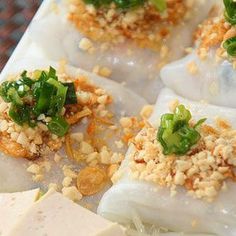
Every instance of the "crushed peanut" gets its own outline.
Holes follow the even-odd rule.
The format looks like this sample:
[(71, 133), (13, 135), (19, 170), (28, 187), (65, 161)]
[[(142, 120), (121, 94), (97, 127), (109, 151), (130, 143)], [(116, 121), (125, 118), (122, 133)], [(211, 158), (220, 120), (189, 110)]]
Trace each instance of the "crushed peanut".
[(161, 51), (161, 55), (167, 56), (168, 52), (168, 47), (161, 48), (164, 39), (168, 37), (170, 31), (172, 26), (177, 24), (184, 23), (185, 17), (191, 8), (184, 0), (167, 0), (167, 11), (165, 14), (161, 14), (150, 2), (146, 2), (145, 5), (136, 9), (127, 11), (122, 11), (115, 8), (114, 3), (105, 8), (101, 8), (97, 9), (90, 5), (86, 5), (83, 0), (69, 0), (69, 20), (74, 23), (79, 30), (87, 37), (95, 41), (114, 43), (122, 43), (126, 39), (130, 39), (137, 43), (141, 48), (150, 48)]
[[(42, 121), (46, 123), (50, 122), (51, 118), (41, 114), (37, 117), (38, 122), (36, 127), (32, 128), (26, 126), (22, 127), (11, 121), (8, 114), (11, 105), (2, 100), (4, 99), (0, 99), (0, 109), (2, 112), (0, 115), (0, 131), (1, 135), (0, 144), (0, 150), (9, 155), (21, 158), (35, 159), (41, 156), (48, 148), (52, 151), (56, 152), (61, 148), (65, 140), (65, 137), (59, 137), (49, 132), (47, 125), (41, 122)], [(70, 105), (65, 105), (63, 112), (65, 118), (70, 125), (76, 124), (84, 118), (88, 118), (92, 120), (100, 117), (105, 120), (112, 120), (112, 113), (106, 110), (106, 106), (112, 103), (112, 98), (106, 91), (99, 88), (89, 81), (89, 78), (83, 75), (79, 75), (72, 78), (63, 72), (62, 74), (57, 74), (60, 81), (74, 81), (79, 102), (78, 104)], [(79, 140), (83, 139), (82, 134), (72, 134), (72, 138)], [(55, 162), (59, 162), (59, 157), (55, 155)], [(89, 146), (85, 144), (80, 144), (86, 149)], [(17, 79), (17, 75), (16, 77), (11, 77), (12, 80)], [(101, 89), (102, 94), (96, 93)], [(30, 75), (34, 72), (27, 72)]]
[(107, 67), (101, 67), (98, 65), (96, 65), (93, 69), (93, 73), (94, 73), (101, 76), (109, 78), (111, 76), (112, 72), (112, 70)]
[(153, 106), (151, 105), (145, 105), (142, 109), (140, 113), (140, 116), (144, 119), (149, 119), (151, 115), (153, 112)]
[(197, 31), (196, 32), (195, 36), (197, 43), (197, 52), (199, 56), (202, 60), (204, 60), (208, 57), (210, 49), (216, 49), (215, 58), (217, 62), (220, 60), (227, 59), (231, 61), (233, 63), (235, 62), (235, 58), (228, 57), (228, 56), (225, 49), (224, 49), (222, 45), (225, 40), (230, 38), (236, 36), (236, 29), (234, 25), (230, 25), (225, 19), (225, 18), (222, 12), (219, 16), (215, 17), (211, 17), (201, 24), (199, 26)]
[(236, 166), (236, 131), (230, 126), (228, 122), (221, 119), (217, 119), (216, 126), (202, 125), (200, 131), (201, 135), (201, 139), (197, 145), (193, 146), (191, 150), (186, 154), (182, 156), (169, 155), (165, 156), (162, 152), (162, 148), (156, 137), (157, 129), (147, 123), (145, 127), (134, 139), (134, 149), (129, 156), (130, 163), (129, 165), (131, 172), (133, 178), (152, 182), (158, 185), (170, 188), (172, 197), (176, 194), (176, 186), (183, 186), (187, 191), (187, 193), (195, 198), (203, 199), (207, 201), (213, 201), (218, 195), (221, 190), (226, 190), (226, 181), (229, 179), (236, 181), (236, 174), (234, 169)]
[[(14, 151), (14, 156), (21, 157), (28, 157), (29, 153), (33, 153), (36, 159), (29, 162), (27, 167), (27, 171), (32, 174), (32, 180), (43, 184), (48, 184), (47, 187), (62, 191), (64, 195), (75, 201), (79, 201), (83, 195), (92, 195), (104, 189), (109, 179), (113, 178), (121, 163), (124, 159), (124, 152), (128, 144), (134, 137), (139, 130), (143, 127), (144, 123), (142, 119), (135, 117), (124, 117), (119, 121), (115, 120), (114, 114), (106, 108), (112, 102), (112, 98), (105, 90), (100, 88), (89, 82), (89, 79), (83, 75), (72, 78), (63, 72), (59, 75), (59, 79), (63, 81), (74, 81), (79, 105), (77, 106), (64, 106), (63, 113), (68, 123), (73, 124), (82, 123), (86, 128), (82, 132), (74, 131), (70, 132), (64, 137), (60, 138), (53, 134), (49, 134), (47, 126), (41, 122), (49, 122), (51, 118), (41, 114), (36, 118), (39, 122), (37, 126), (33, 128), (17, 125), (8, 118), (9, 105), (0, 99), (0, 109), (4, 112), (0, 114), (0, 130), (1, 134), (0, 143), (0, 149), (6, 152), (10, 149)], [(63, 177), (59, 183), (46, 183), (49, 175), (59, 168)], [(113, 137), (115, 132), (119, 136), (118, 140), (114, 140), (114, 144), (118, 150), (114, 151), (107, 145), (106, 141)], [(152, 112), (152, 106), (146, 106), (140, 114), (143, 118), (147, 119)], [(67, 159), (61, 148), (64, 142), (67, 156)], [(104, 137), (104, 130), (109, 130), (107, 137)], [(80, 172), (81, 165), (86, 167)]]
[(72, 187), (66, 187), (62, 188), (62, 194), (66, 197), (73, 201), (76, 201), (77, 202), (81, 200), (82, 199), (82, 195), (75, 186), (70, 186)]
[(85, 51), (88, 51), (93, 48), (93, 44), (92, 41), (87, 38), (82, 38), (79, 44), (79, 48)]

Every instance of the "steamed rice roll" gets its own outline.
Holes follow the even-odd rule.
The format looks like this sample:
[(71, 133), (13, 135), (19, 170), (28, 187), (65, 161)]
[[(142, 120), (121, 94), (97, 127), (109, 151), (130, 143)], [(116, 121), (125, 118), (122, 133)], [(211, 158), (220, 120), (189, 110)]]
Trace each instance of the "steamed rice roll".
[[(37, 186), (45, 190), (52, 185), (68, 196), (73, 189), (75, 200), (82, 195), (89, 196), (101, 191), (109, 182), (109, 174), (118, 167), (124, 156), (128, 139), (119, 140), (126, 134), (120, 124), (120, 119), (129, 116), (133, 123), (132, 131), (140, 129), (138, 115), (143, 107), (147, 102), (129, 90), (114, 82), (76, 68), (63, 64), (47, 61), (41, 62), (36, 59), (16, 61), (1, 77), (0, 93), (1, 97), (0, 104), (1, 113), (0, 118), (0, 149), (2, 153), (0, 159), (0, 191), (20, 191), (30, 189)], [(91, 187), (89, 180), (97, 176), (103, 178), (101, 183)], [(88, 178), (86, 183), (82, 181), (84, 177)], [(79, 190), (75, 187), (76, 183)]]
[(113, 4), (120, 1), (108, 1), (110, 4), (104, 6), (100, 0), (101, 5), (97, 6), (92, 5), (95, 1), (72, 0), (65, 3), (59, 0), (53, 12), (50, 6), (45, 6), (43, 11), (48, 13), (37, 17), (31, 26), (29, 32), (32, 40), (42, 47), (48, 58), (56, 60), (66, 58), (70, 64), (75, 65), (87, 70), (115, 80), (123, 84), (145, 98), (150, 102), (154, 103), (158, 93), (163, 85), (159, 78), (158, 74), (161, 67), (168, 62), (179, 58), (184, 55), (184, 48), (192, 45), (192, 34), (199, 23), (208, 16), (209, 11), (219, 2), (215, 0), (207, 1), (188, 1), (182, 0), (166, 1), (160, 0), (163, 5), (161, 9), (155, 5), (155, 1), (134, 1), (137, 6), (129, 7), (123, 7)]
[[(235, 26), (226, 19), (223, 11), (216, 17), (212, 17), (206, 20), (201, 24), (200, 24), (196, 33), (196, 39), (195, 48), (185, 57), (164, 67), (161, 72), (161, 76), (164, 84), (175, 91), (179, 94), (190, 99), (199, 100), (204, 100), (213, 104), (226, 106), (229, 107), (236, 107), (235, 97), (236, 87), (235, 78), (236, 74), (235, 69), (235, 44), (236, 30)], [(236, 7), (236, 3), (232, 1), (228, 1), (231, 5), (230, 9), (235, 12)]]
[(168, 89), (164, 89), (159, 96), (152, 116), (132, 143), (120, 168), (113, 177), (114, 186), (103, 195), (98, 210), (99, 214), (112, 220), (128, 224), (138, 218), (141, 222), (169, 229), (171, 231), (189, 233), (208, 233), (221, 236), (225, 235), (232, 236), (236, 234), (235, 219), (235, 202), (234, 197), (236, 189), (235, 180), (235, 168), (236, 162), (235, 144), (236, 110), (191, 101), (183, 98)]

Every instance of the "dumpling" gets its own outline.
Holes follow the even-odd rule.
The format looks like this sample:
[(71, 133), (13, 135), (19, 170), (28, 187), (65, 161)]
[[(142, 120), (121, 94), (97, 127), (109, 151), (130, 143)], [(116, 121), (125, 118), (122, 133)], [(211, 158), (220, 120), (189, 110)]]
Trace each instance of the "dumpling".
[(19, 159), (12, 159), (1, 153), (0, 158), (0, 192), (14, 192), (32, 189), (36, 187), (37, 184), (33, 182), (31, 175), (31, 174), (26, 171), (28, 161), (27, 160)]
[[(234, 198), (236, 191), (234, 167), (236, 163), (235, 142), (236, 110), (191, 101), (176, 95), (171, 89), (163, 89), (159, 96), (152, 116), (146, 126), (136, 137), (135, 141), (131, 144), (119, 171), (113, 177), (114, 184), (104, 195), (98, 208), (98, 213), (106, 218), (126, 224), (131, 222), (134, 217), (138, 217), (141, 222), (166, 228), (173, 232), (196, 233), (208, 233), (220, 236), (226, 235), (231, 236), (236, 235), (235, 219), (236, 221), (235, 202)], [(170, 107), (172, 111), (176, 106), (175, 113), (183, 108), (182, 104), (191, 112), (192, 118), (190, 122), (192, 128), (195, 129), (194, 123), (203, 118), (208, 120), (201, 120), (198, 124), (205, 122), (197, 128), (200, 135), (199, 141), (192, 146), (189, 151), (178, 155), (162, 153), (168, 151), (157, 139), (157, 132), (159, 140), (159, 133), (163, 126), (157, 131), (160, 121), (160, 117), (165, 114), (166, 127), (171, 127), (171, 119), (178, 119), (169, 111)], [(177, 136), (166, 136), (165, 146), (173, 141), (173, 150), (180, 151), (181, 143), (189, 144)], [(186, 128), (181, 137), (196, 137), (195, 131)], [(179, 118), (189, 116), (188, 110), (186, 113), (179, 113)], [(176, 125), (176, 130), (174, 134), (180, 130)], [(164, 138), (161, 136), (163, 142)]]
[(184, 58), (166, 65), (161, 71), (161, 77), (165, 85), (175, 91), (179, 94), (190, 99), (199, 100), (204, 100), (213, 104), (236, 108), (235, 94), (236, 90), (236, 84), (235, 79), (236, 75), (235, 68), (235, 58), (227, 54), (227, 50), (222, 46), (226, 39), (236, 36), (235, 27), (230, 25), (225, 19), (222, 12), (216, 17), (210, 18), (200, 25), (197, 34), (197, 38), (196, 45), (192, 52)]
[[(41, 187), (43, 191), (48, 188), (50, 183), (57, 184), (61, 188), (69, 185), (62, 180), (69, 175), (69, 181), (77, 179), (78, 172), (83, 169), (88, 175), (90, 170), (104, 177), (104, 183), (107, 185), (109, 177), (106, 171), (112, 165), (118, 166), (122, 159), (126, 148), (125, 141), (120, 148), (115, 143), (120, 140), (124, 134), (120, 125), (119, 121), (121, 117), (131, 117), (135, 123), (135, 118), (140, 112), (143, 106), (147, 104), (145, 100), (117, 83), (84, 71), (80, 69), (47, 60), (42, 61), (31, 59), (25, 59), (20, 61), (16, 61), (3, 72), (0, 78), (1, 82), (0, 91), (1, 96), (0, 103), (1, 114), (0, 117), (0, 151), (4, 153), (0, 157), (0, 192), (5, 191), (21, 191), (37, 187)], [(33, 113), (28, 116), (27, 106), (32, 103), (32, 98), (27, 92), (30, 85), (35, 77), (42, 79), (48, 74), (50, 82), (59, 87), (54, 72), (54, 68), (49, 70), (49, 66), (54, 67), (57, 78), (68, 86), (73, 82), (76, 89), (76, 95), (79, 102), (76, 106), (68, 104), (64, 106), (64, 111), (54, 116), (48, 117), (43, 113), (37, 116), (36, 122)], [(52, 97), (55, 95), (47, 95), (29, 112), (33, 112), (42, 107), (46, 98), (46, 104), (54, 104)], [(23, 89), (24, 94), (18, 95), (11, 96), (12, 89)], [(86, 196), (94, 195), (90, 188), (87, 188), (83, 194)], [(23, 78), (28, 85), (18, 88), (22, 83)], [(57, 108), (60, 103), (61, 97), (57, 97), (58, 102), (53, 108)], [(101, 161), (106, 167), (104, 170), (100, 168)], [(63, 132), (70, 124), (69, 133)], [(11, 79), (8, 84), (2, 83), (8, 79)], [(34, 96), (37, 96), (37, 83), (36, 88)], [(14, 80), (18, 80), (18, 85), (14, 84)], [(45, 93), (51, 90), (45, 87)], [(13, 99), (14, 103), (7, 100), (5, 99)], [(72, 96), (67, 99), (72, 101)], [(9, 156), (16, 157), (12, 160)], [(18, 108), (15, 104), (19, 104)]]
[(154, 103), (158, 93), (163, 86), (158, 76), (159, 70), (165, 63), (179, 58), (184, 55), (184, 48), (192, 45), (192, 34), (199, 22), (206, 18), (210, 10), (218, 1), (214, 0), (208, 1), (187, 1), (181, 0), (167, 1), (167, 10), (168, 14), (157, 11), (154, 6), (146, 1), (145, 6), (134, 10), (121, 10), (108, 7), (97, 10), (91, 5), (87, 5), (81, 0), (75, 1), (68, 1), (66, 6), (61, 0), (54, 8), (56, 10), (52, 12), (52, 6), (45, 4), (41, 10), (41, 15), (37, 16), (31, 25), (28, 33), (34, 42), (40, 45), (48, 58), (54, 60), (66, 59), (70, 64), (78, 66), (89, 71), (93, 71), (102, 75), (107, 76), (123, 84), (145, 98), (150, 102)]

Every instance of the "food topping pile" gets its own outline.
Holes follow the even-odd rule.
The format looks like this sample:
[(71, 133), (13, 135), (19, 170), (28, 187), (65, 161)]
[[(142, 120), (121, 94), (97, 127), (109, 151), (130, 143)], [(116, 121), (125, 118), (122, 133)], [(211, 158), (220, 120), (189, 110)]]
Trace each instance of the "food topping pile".
[[(115, 4), (117, 8), (125, 10), (135, 8), (141, 6), (145, 3), (145, 0), (104, 0), (84, 0), (85, 3), (94, 5), (96, 8), (105, 7), (109, 6), (111, 3)], [(150, 2), (160, 11), (164, 11), (166, 8), (166, 1), (164, 0), (151, 0)]]
[[(57, 75), (55, 69), (51, 68), (47, 71), (35, 71), (29, 73), (25, 71), (19, 76), (14, 77), (2, 83), (0, 89), (1, 100), (0, 107), (1, 112), (0, 119), (0, 130), (1, 134), (0, 147), (2, 151), (16, 157), (35, 158), (40, 156), (44, 150), (48, 148), (54, 151), (59, 150), (65, 140), (65, 136), (72, 125), (78, 123), (82, 118), (100, 116), (101, 110), (106, 110), (105, 107), (112, 102), (112, 98), (104, 91), (91, 84), (85, 77), (71, 78), (66, 75)], [(102, 119), (111, 119), (112, 116), (106, 112)], [(16, 148), (10, 149), (8, 145)]]
[[(69, 125), (62, 116), (62, 110), (65, 105), (70, 105), (77, 104), (77, 100), (74, 83), (61, 83), (56, 75), (56, 70), (50, 67), (49, 71), (35, 71), (32, 78), (27, 76), (27, 71), (24, 71), (20, 76), (20, 78), (14, 81), (7, 81), (2, 83), (0, 89), (0, 94), (2, 98), (6, 103), (10, 103), (10, 108), (8, 114), (11, 119), (17, 124), (22, 126), (25, 124), (31, 127), (37, 126), (38, 121), (42, 120), (43, 124), (47, 126), (48, 130), (52, 133), (60, 137), (65, 135), (69, 129)], [(47, 120), (41, 118), (47, 118)]]
[(142, 1), (98, 1), (86, 0), (85, 2), (82, 0), (69, 0), (69, 7), (70, 13), (69, 18), (75, 25), (85, 36), (94, 41), (98, 41), (111, 44), (116, 43), (121, 43), (125, 41), (125, 39), (131, 39), (143, 48), (150, 48), (159, 51), (164, 39), (168, 38), (169, 32), (170, 34), (171, 25), (175, 25), (181, 23), (185, 20), (187, 10), (192, 8), (184, 0), (167, 0), (166, 2), (162, 0)]
[(236, 58), (236, 30), (235, 26), (236, 22), (236, 2), (232, 0), (224, 0), (225, 8), (225, 13), (220, 16), (211, 18), (207, 20), (201, 25), (200, 25), (196, 34), (196, 38), (199, 42), (198, 53), (201, 59), (206, 59), (209, 54), (209, 50), (213, 48), (217, 48), (216, 57), (217, 61), (224, 59), (229, 59), (233, 62), (233, 66), (236, 67), (235, 56)]
[[(28, 163), (27, 171), (31, 173), (34, 182), (41, 183), (47, 178), (48, 173), (52, 172), (52, 168), (58, 167), (63, 176), (61, 183), (55, 182), (50, 183), (46, 188), (52, 188), (63, 193), (67, 197), (74, 201), (79, 201), (83, 199), (83, 196), (91, 196), (103, 190), (110, 182), (116, 172), (119, 168), (121, 163), (124, 159), (123, 149), (126, 148), (129, 143), (133, 141), (136, 134), (144, 125), (143, 119), (147, 120), (152, 112), (152, 106), (148, 105), (143, 107), (142, 111), (140, 113), (141, 118), (133, 117), (122, 117), (117, 125), (102, 119), (92, 119), (90, 122), (85, 116), (81, 122), (87, 125), (87, 129), (85, 133), (81, 132), (72, 132), (65, 137), (65, 147), (66, 155), (56, 152), (52, 158), (44, 157)], [(109, 139), (115, 134), (116, 134), (120, 132), (120, 139), (114, 141), (117, 151), (117, 152), (111, 150), (106, 144), (102, 138), (105, 136)], [(67, 159), (75, 163), (75, 165), (67, 165)], [(106, 129), (111, 132), (107, 133), (103, 130)], [(96, 135), (102, 132), (102, 137)]]
[[(188, 194), (196, 198), (203, 199), (207, 201), (211, 201), (215, 199), (221, 190), (227, 189), (226, 179), (235, 180), (236, 152), (236, 133), (227, 122), (221, 119), (217, 119), (215, 127), (204, 124), (204, 120), (194, 123), (191, 119), (186, 128), (186, 122), (178, 124), (178, 131), (169, 130), (165, 130), (161, 137), (165, 136), (167, 141), (163, 144), (163, 140), (159, 141), (160, 128), (159, 131), (146, 122), (145, 128), (138, 134), (133, 143), (134, 149), (129, 155), (131, 174), (134, 179), (145, 180), (156, 184), (160, 186), (164, 186), (170, 188), (172, 196), (176, 195), (178, 190), (177, 186), (184, 186)], [(172, 119), (169, 121), (165, 119), (166, 123), (172, 128)], [(180, 116), (185, 117), (188, 112), (186, 109)], [(176, 108), (178, 110), (179, 108), (183, 109), (182, 105)], [(175, 111), (175, 116), (178, 111)]]
[[(113, 175), (118, 169), (124, 157), (124, 151), (135, 136), (144, 126), (144, 120), (148, 119), (154, 109), (149, 105), (143, 107), (140, 113), (140, 117), (133, 117), (121, 116), (119, 120), (115, 117), (109, 106), (113, 102), (112, 98), (105, 90), (98, 87), (91, 82), (88, 77), (82, 74), (72, 77), (63, 70), (60, 73), (50, 66), (49, 70), (38, 70), (31, 72), (25, 71), (19, 75), (15, 76), (10, 76), (7, 81), (3, 82), (0, 87), (0, 150), (8, 155), (19, 158), (25, 158), (30, 159), (27, 165), (27, 172), (31, 173), (33, 181), (39, 183), (47, 182), (48, 175), (57, 169), (62, 172), (63, 178), (59, 184), (58, 180), (48, 184), (47, 188), (53, 188), (61, 192), (72, 200), (77, 201), (81, 200), (83, 196), (88, 196), (96, 194), (104, 188), (109, 182)], [(114, 141), (115, 148), (111, 148), (108, 140)], [(74, 165), (68, 165), (68, 161)]]
[(158, 132), (157, 137), (158, 135), (158, 140), (161, 144), (163, 148), (163, 153), (166, 155), (170, 154), (183, 155), (187, 153), (191, 148), (193, 146), (199, 141), (200, 135), (197, 129), (206, 119), (202, 119), (197, 122), (192, 128), (189, 123), (191, 118), (191, 114), (189, 110), (186, 109), (182, 104), (175, 108), (174, 114), (169, 113), (162, 115), (161, 119), (161, 123)]

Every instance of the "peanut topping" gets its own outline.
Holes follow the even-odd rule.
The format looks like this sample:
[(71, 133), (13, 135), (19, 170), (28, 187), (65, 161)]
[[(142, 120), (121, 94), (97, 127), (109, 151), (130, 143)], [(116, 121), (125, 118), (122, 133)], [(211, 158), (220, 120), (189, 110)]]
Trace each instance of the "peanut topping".
[(199, 56), (202, 60), (204, 60), (208, 57), (209, 53), (209, 50), (214, 49), (216, 49), (216, 53), (215, 57), (216, 61), (223, 60), (221, 59), (226, 59), (231, 60), (234, 64), (235, 62), (235, 58), (228, 57), (228, 55), (225, 48), (222, 47), (224, 41), (228, 39), (236, 36), (236, 29), (234, 25), (230, 25), (228, 22), (227, 23), (223, 14), (219, 15), (221, 16), (216, 17), (212, 17), (208, 19), (200, 25), (196, 33), (196, 39), (198, 43), (197, 52)]
[(134, 145), (134, 150), (129, 156), (131, 173), (133, 178), (152, 182), (158, 185), (170, 188), (172, 196), (175, 196), (177, 190), (176, 187), (181, 186), (187, 190), (187, 193), (195, 198), (203, 199), (209, 201), (214, 200), (222, 189), (224, 189), (227, 179), (235, 180), (235, 173), (234, 168), (236, 165), (236, 140), (235, 135), (236, 131), (232, 129), (228, 122), (221, 119), (217, 119), (217, 126), (202, 125), (200, 130), (201, 138), (198, 144), (192, 147), (192, 148), (188, 153), (183, 156), (167, 155), (166, 157), (162, 152), (162, 148), (156, 139), (157, 129), (147, 124), (143, 130), (137, 135), (133, 143)]
[[(2, 111), (0, 115), (0, 132), (1, 136), (0, 143), (0, 150), (7, 154), (15, 157), (33, 159), (43, 155), (43, 154), (48, 148), (52, 151), (56, 152), (61, 148), (65, 140), (65, 137), (58, 137), (57, 135), (50, 133), (46, 124), (51, 121), (51, 117), (47, 117), (43, 114), (40, 114), (37, 118), (38, 122), (36, 127), (33, 128), (25, 126), (21, 126), (13, 122), (8, 115), (10, 107), (10, 104), (5, 102), (1, 97), (0, 102), (0, 110)], [(81, 119), (88, 118), (92, 120), (100, 117), (105, 120), (112, 120), (112, 114), (106, 110), (106, 106), (112, 102), (112, 98), (106, 91), (99, 88), (89, 81), (87, 77), (79, 75), (73, 78), (64, 73), (58, 75), (59, 80), (63, 82), (74, 82), (76, 89), (76, 93), (79, 104), (67, 105), (63, 108), (63, 115), (68, 123), (68, 124), (73, 125), (83, 121)], [(84, 144), (84, 149), (88, 148), (88, 145)], [(29, 74), (33, 74), (35, 72), (29, 72)], [(12, 80), (17, 79), (14, 76)]]
[[(106, 8), (95, 9), (92, 5), (86, 5), (83, 0), (70, 0), (69, 5), (70, 14), (69, 15), (69, 20), (73, 22), (80, 31), (89, 38), (95, 41), (114, 43), (121, 43), (126, 39), (130, 39), (137, 43), (140, 47), (149, 48), (160, 50), (160, 42), (167, 37), (172, 26), (181, 23), (185, 17), (188, 7), (184, 0), (167, 0), (167, 10), (166, 14), (162, 14), (149, 2), (145, 3), (145, 5), (134, 10), (124, 11), (118, 9), (112, 4)], [(85, 44), (86, 50), (88, 44)], [(165, 51), (162, 53), (166, 53), (166, 49)]]

